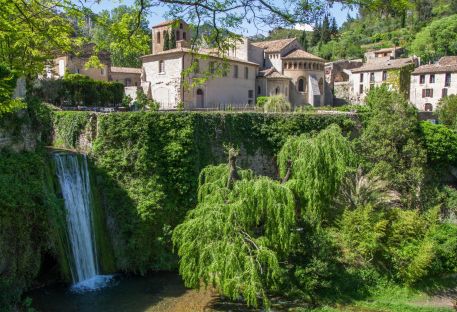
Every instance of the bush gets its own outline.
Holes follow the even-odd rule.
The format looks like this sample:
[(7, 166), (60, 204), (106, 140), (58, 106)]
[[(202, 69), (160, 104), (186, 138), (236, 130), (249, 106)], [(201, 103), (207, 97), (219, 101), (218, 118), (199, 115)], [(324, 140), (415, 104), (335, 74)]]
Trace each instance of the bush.
[(0, 64), (0, 116), (5, 113), (11, 112), (21, 108), (25, 108), (25, 104), (21, 101), (16, 99), (11, 99), (15, 88), (16, 87), (17, 75), (4, 66)]
[(291, 111), (291, 104), (287, 101), (285, 97), (281, 95), (276, 95), (278, 96), (269, 96), (263, 105), (264, 112), (284, 112)]
[(83, 75), (75, 74), (67, 74), (63, 79), (53, 80), (42, 80), (34, 87), (34, 94), (46, 102), (61, 106), (84, 106), (111, 107), (121, 105), (124, 97), (124, 86), (120, 83), (95, 80)]
[(429, 161), (436, 165), (453, 165), (457, 164), (457, 132), (443, 125), (436, 125), (429, 122), (421, 122), (421, 128), (424, 141), (427, 152), (427, 157)]
[(263, 107), (267, 100), (268, 100), (268, 96), (259, 96), (258, 98), (257, 96), (256, 102), (256, 106), (259, 107)]
[(438, 105), (437, 114), (438, 112), (438, 118), (440, 122), (448, 126), (455, 126), (457, 114), (457, 95), (449, 95), (449, 96), (441, 99)]

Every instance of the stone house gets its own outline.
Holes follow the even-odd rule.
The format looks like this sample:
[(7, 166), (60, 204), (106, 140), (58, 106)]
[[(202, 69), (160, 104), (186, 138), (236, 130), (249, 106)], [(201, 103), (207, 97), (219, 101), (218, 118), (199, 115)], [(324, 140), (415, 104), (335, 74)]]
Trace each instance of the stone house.
[[(304, 51), (296, 39), (289, 39), (259, 42), (251, 42), (246, 38), (241, 38), (225, 56), (213, 49), (189, 49), (191, 34), (188, 25), (182, 21), (168, 21), (152, 27), (153, 45), (152, 54), (142, 57), (142, 66), (141, 85), (148, 96), (160, 103), (162, 109), (176, 109), (181, 102), (185, 109), (204, 108), (220, 108), (228, 105), (237, 106), (254, 105), (256, 97), (270, 95), (283, 95), (295, 106), (306, 104), (323, 105), (324, 101), (324, 60)], [(164, 35), (175, 31), (176, 48), (164, 50)], [(198, 79), (204, 77), (209, 78), (198, 84), (191, 84)], [(213, 74), (216, 69), (222, 69), (220, 74)]]
[(117, 81), (122, 83), (127, 86), (132, 85), (139, 85), (141, 72), (141, 69), (136, 68), (118, 67), (112, 66), (110, 53), (103, 51), (96, 53), (101, 63), (101, 68), (85, 68), (86, 63), (94, 53), (95, 44), (90, 43), (83, 46), (80, 51), (59, 56), (54, 59), (52, 66), (48, 67), (46, 74), (46, 78), (55, 79), (63, 77), (66, 73), (79, 74), (87, 76), (95, 80), (110, 81)]
[(335, 106), (346, 104), (352, 102), (351, 83), (350, 81), (351, 71), (349, 70), (361, 67), (363, 64), (363, 59), (356, 59), (354, 60), (340, 60), (332, 62), (325, 63), (325, 77), (329, 92), (326, 96), (326, 105), (337, 105)]
[(409, 98), (410, 86), (410, 76), (417, 64), (417, 59), (414, 57), (394, 59), (381, 57), (377, 59), (369, 61), (362, 66), (351, 70), (351, 90), (354, 103), (362, 103), (366, 95), (370, 89), (386, 84), (391, 88), (403, 94), (407, 98)]
[(449, 56), (447, 57), (443, 57), (435, 64), (431, 64), (423, 65), (415, 69), (411, 77), (411, 81), (410, 102), (420, 111), (431, 112), (436, 110), (439, 102), (445, 96), (453, 94), (457, 94), (457, 56)]
[(404, 48), (400, 47), (391, 47), (389, 48), (385, 48), (373, 51), (369, 51), (364, 54), (366, 62), (369, 62), (375, 60), (382, 60), (397, 59), (401, 57), (405, 52)]

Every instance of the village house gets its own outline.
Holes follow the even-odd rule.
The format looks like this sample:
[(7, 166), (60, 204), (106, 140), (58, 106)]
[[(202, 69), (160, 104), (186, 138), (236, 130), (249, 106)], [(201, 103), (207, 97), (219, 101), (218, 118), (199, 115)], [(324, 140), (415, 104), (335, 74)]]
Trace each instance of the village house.
[(326, 94), (326, 105), (333, 105), (337, 106), (346, 104), (351, 103), (353, 98), (350, 78), (351, 76), (351, 69), (360, 68), (363, 64), (363, 59), (357, 59), (353, 60), (341, 60), (325, 63), (325, 75), (326, 83), (328, 87), (329, 95)]
[(431, 112), (436, 110), (439, 102), (442, 98), (452, 94), (457, 94), (457, 56), (449, 56), (447, 57), (443, 57), (435, 64), (431, 64), (423, 65), (415, 69), (411, 77), (411, 81), (410, 102), (420, 111)]
[(405, 95), (406, 98), (409, 98), (410, 86), (410, 77), (411, 73), (418, 64), (418, 60), (416, 57), (400, 58), (395, 58), (399, 48), (394, 48), (390, 49), (384, 49), (382, 53), (372, 52), (367, 52), (365, 55), (367, 62), (360, 67), (351, 70), (351, 90), (354, 103), (362, 103), (366, 95), (370, 89), (386, 84), (391, 88)]
[(95, 44), (91, 43), (85, 45), (76, 53), (69, 53), (58, 57), (53, 60), (53, 66), (49, 67), (46, 73), (46, 78), (56, 79), (63, 77), (66, 73), (75, 74), (79, 74), (87, 76), (95, 80), (110, 81), (116, 81), (128, 86), (140, 86), (140, 81), (141, 69), (137, 68), (119, 67), (112, 66), (110, 54), (105, 51), (101, 51), (96, 54), (101, 63), (101, 67), (95, 68), (86, 68), (86, 64), (90, 57), (95, 54), (94, 51)]
[[(289, 39), (259, 42), (252, 42), (248, 39), (244, 38), (235, 44), (234, 48), (226, 55), (222, 55), (214, 49), (202, 49), (194, 50), (190, 48), (190, 42), (191, 34), (189, 26), (183, 21), (168, 21), (152, 27), (153, 46), (151, 55), (142, 56), (142, 64), (141, 85), (148, 96), (159, 103), (161, 109), (176, 109), (180, 103), (185, 109), (217, 108), (230, 106), (239, 107), (249, 105), (254, 106), (257, 96), (283, 95), (295, 106), (309, 104), (318, 106), (324, 104), (324, 60), (304, 51), (296, 39)], [(164, 40), (165, 36), (173, 32), (176, 39), (176, 47), (166, 50)], [(208, 80), (193, 86), (192, 82), (210, 73)], [(210, 75), (216, 72), (216, 68), (222, 68), (222, 74)], [(192, 72), (187, 71), (192, 66)]]

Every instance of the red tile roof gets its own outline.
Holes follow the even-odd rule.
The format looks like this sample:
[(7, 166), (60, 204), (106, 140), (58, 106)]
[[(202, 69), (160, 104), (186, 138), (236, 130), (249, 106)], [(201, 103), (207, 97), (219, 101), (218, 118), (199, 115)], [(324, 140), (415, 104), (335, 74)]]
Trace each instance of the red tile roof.
[(257, 47), (262, 48), (267, 52), (279, 52), (288, 45), (292, 42), (296, 40), (295, 38), (287, 38), (289, 39), (285, 39), (266, 41), (256, 42), (252, 42), (252, 46), (253, 45)]
[(448, 57), (443, 57), (435, 64), (429, 64), (423, 65), (417, 68), (416, 69), (413, 73), (414, 74), (438, 73), (455, 72), (457, 72), (457, 56), (446, 56)]

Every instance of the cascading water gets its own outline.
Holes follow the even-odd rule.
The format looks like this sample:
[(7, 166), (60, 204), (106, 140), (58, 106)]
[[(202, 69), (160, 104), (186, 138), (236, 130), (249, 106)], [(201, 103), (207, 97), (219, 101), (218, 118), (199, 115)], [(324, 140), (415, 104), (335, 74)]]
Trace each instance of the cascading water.
[(85, 156), (79, 156), (74, 154), (62, 153), (55, 153), (54, 157), (56, 165), (56, 170), (65, 204), (67, 229), (73, 260), (71, 267), (72, 276), (74, 283), (72, 289), (78, 291), (94, 290), (106, 286), (112, 277), (107, 275), (98, 275), (99, 271), (97, 259), (97, 252), (93, 228), (92, 207), (92, 198), (87, 160)]

